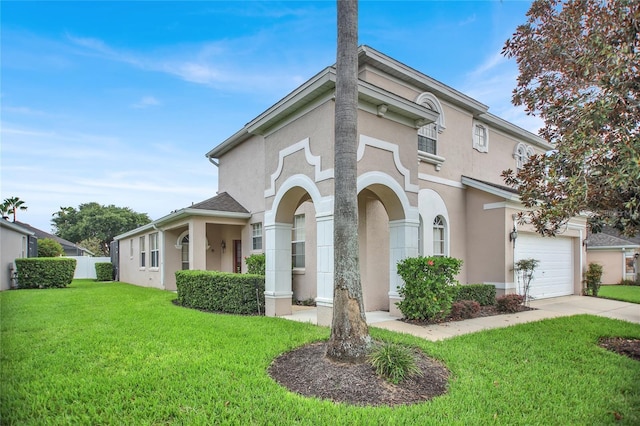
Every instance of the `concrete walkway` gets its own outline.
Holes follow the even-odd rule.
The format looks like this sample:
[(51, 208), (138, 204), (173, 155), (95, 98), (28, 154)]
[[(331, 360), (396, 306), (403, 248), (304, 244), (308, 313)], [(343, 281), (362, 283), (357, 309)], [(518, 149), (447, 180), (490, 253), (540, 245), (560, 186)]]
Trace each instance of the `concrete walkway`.
[[(387, 311), (366, 312), (367, 321), (371, 326), (408, 334), (434, 341), (474, 332), (551, 318), (581, 314), (589, 314), (627, 321), (640, 324), (640, 305), (631, 303), (583, 296), (566, 296), (562, 297), (532, 301), (531, 306), (534, 310), (513, 314), (499, 315), (433, 325), (423, 326), (411, 325), (391, 316)], [(317, 317), (315, 308), (294, 306), (294, 311), (292, 315), (284, 316), (282, 318), (303, 322), (317, 323)]]

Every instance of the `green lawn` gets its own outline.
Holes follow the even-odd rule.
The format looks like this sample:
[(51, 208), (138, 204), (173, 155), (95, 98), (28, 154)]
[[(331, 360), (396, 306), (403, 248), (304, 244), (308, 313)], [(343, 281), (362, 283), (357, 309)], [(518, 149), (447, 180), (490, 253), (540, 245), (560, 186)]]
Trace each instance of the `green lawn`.
[(640, 303), (640, 286), (607, 285), (605, 286), (601, 286), (597, 296), (604, 298), (611, 299), (634, 303)]
[(591, 316), (566, 317), (462, 336), (439, 343), (371, 328), (374, 336), (421, 347), (428, 354), (443, 361), (452, 372), (448, 394), (422, 404), (392, 408), (357, 407), (297, 396), (275, 383), (266, 372), (270, 362), (282, 352), (313, 341), (328, 338), (328, 329), (281, 319), (209, 314), (172, 305), (173, 293), (118, 283), (100, 283), (77, 281), (68, 289), (6, 291), (1, 293), (0, 423), (26, 425), (69, 424), (134, 425), (197, 424), (279, 425), (378, 424), (390, 425), (427, 424), (640, 424), (640, 363), (596, 346), (599, 336), (620, 336), (640, 338), (640, 325)]

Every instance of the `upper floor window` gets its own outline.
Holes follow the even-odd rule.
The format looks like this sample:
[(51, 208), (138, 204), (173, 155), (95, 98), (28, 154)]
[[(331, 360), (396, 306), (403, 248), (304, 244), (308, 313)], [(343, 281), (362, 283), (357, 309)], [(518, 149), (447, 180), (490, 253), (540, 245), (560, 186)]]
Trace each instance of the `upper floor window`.
[(474, 126), (473, 135), (473, 148), (481, 152), (488, 152), (489, 138), (488, 128), (483, 124), (476, 123)]
[(438, 117), (435, 122), (423, 126), (418, 129), (418, 147), (418, 156), (420, 160), (434, 165), (436, 170), (440, 170), (441, 166), (444, 162), (444, 158), (438, 155), (439, 147), (439, 135), (445, 128), (445, 119), (443, 109), (438, 99), (431, 93), (426, 92), (419, 95), (416, 99), (416, 103), (438, 113)]
[(514, 154), (513, 155), (516, 161), (516, 168), (521, 169), (531, 156), (535, 153), (532, 147), (521, 142), (517, 144), (514, 150)]
[(154, 233), (149, 235), (150, 257), (150, 265), (153, 269), (159, 267), (159, 250), (158, 237), (158, 233)]
[(433, 223), (433, 256), (446, 256), (446, 243), (445, 222), (443, 216), (436, 216)]
[(263, 245), (262, 244), (262, 223), (256, 223), (252, 224), (252, 249), (255, 250), (262, 250)]
[(418, 131), (418, 150), (424, 152), (435, 155), (437, 154), (437, 135), (438, 135), (436, 123), (431, 123), (421, 127)]
[(305, 268), (305, 214), (294, 215), (294, 222), (292, 232), (292, 260), (293, 268)]
[(143, 268), (146, 266), (146, 254), (145, 241), (145, 237), (141, 236), (139, 239), (140, 260), (140, 267)]

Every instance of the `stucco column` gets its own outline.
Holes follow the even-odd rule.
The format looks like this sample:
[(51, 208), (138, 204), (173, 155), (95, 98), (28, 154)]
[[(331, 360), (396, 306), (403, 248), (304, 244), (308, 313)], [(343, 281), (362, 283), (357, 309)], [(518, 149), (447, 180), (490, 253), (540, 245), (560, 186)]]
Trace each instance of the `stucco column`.
[(333, 213), (320, 213), (316, 215), (317, 231), (317, 245), (316, 249), (317, 257), (317, 295), (316, 299), (317, 313), (317, 325), (330, 326), (332, 321), (333, 313), (334, 264), (334, 243), (333, 239), (334, 223), (334, 218)]
[(206, 251), (207, 247), (206, 230), (206, 225), (204, 222), (191, 220), (189, 223), (189, 264), (191, 270), (206, 270)]
[(282, 223), (275, 223), (264, 226), (266, 247), (265, 251), (266, 257), (265, 296), (265, 316), (277, 316), (288, 315), (292, 313), (292, 284), (291, 275), (292, 271), (291, 248), (291, 240), (292, 224)]
[(389, 254), (390, 258), (389, 267), (389, 314), (400, 317), (403, 316), (395, 304), (401, 299), (398, 293), (398, 287), (404, 283), (401, 278), (397, 273), (397, 265), (399, 261), (409, 257), (417, 257), (419, 253), (418, 248), (418, 243), (419, 221), (403, 219), (389, 222)]

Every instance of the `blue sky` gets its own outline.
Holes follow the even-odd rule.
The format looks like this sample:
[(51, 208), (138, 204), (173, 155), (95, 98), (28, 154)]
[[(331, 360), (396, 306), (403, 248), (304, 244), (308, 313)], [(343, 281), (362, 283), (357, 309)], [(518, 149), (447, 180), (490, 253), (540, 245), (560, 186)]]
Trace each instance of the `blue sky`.
[[(131, 208), (154, 219), (217, 194), (217, 171), (204, 154), (320, 70), (335, 62), (336, 14), (335, 1), (283, 2), (270, 1), (120, 2), (0, 2), (1, 31), (0, 109), (1, 131), (1, 199), (16, 195), (26, 202), (29, 210), (18, 213), (18, 219), (49, 232), (51, 216), (63, 206), (78, 207), (80, 203), (95, 202)], [(525, 19), (529, 1), (359, 1), (359, 44), (366, 44), (488, 105), (492, 113), (534, 132), (541, 124), (510, 104), (517, 75), (516, 63), (499, 55), (505, 41)]]

